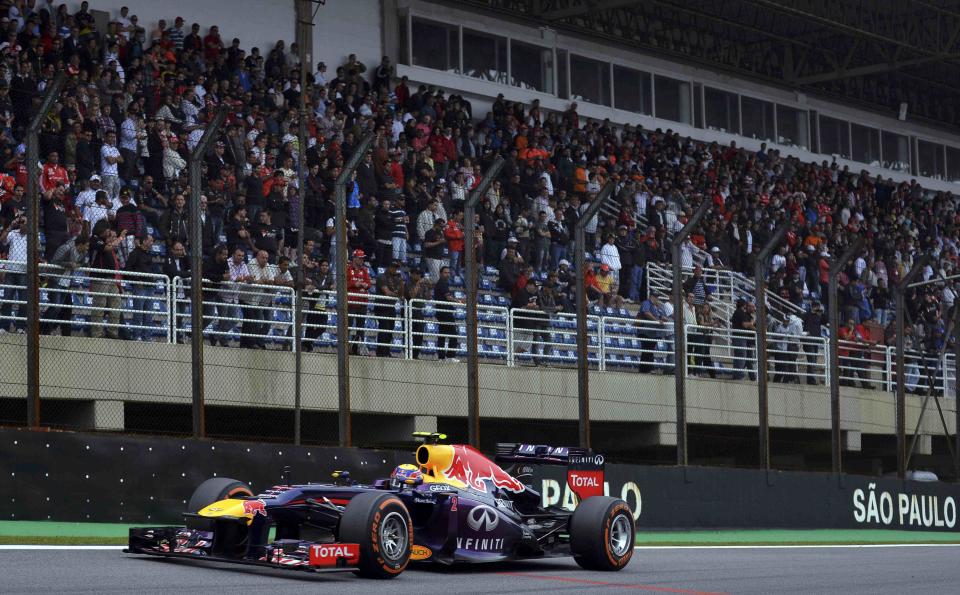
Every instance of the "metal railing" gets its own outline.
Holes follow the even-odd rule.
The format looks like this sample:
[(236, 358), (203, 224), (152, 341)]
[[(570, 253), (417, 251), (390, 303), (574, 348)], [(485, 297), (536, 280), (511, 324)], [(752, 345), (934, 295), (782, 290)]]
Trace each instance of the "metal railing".
[[(736, 301), (740, 298), (751, 302), (754, 298), (755, 284), (753, 280), (739, 273), (725, 269), (709, 268), (703, 267), (703, 273), (705, 282), (711, 293), (711, 303), (719, 319), (728, 322), (734, 313)], [(645, 277), (647, 281), (648, 292), (654, 293), (668, 302), (671, 297), (673, 278), (672, 271), (669, 265), (653, 263), (648, 263)], [(803, 315), (803, 308), (771, 292), (766, 292), (769, 315), (780, 318), (787, 314)], [(693, 268), (683, 267), (683, 281), (693, 275)]]
[[(191, 333), (188, 279), (81, 267), (69, 272), (53, 265), (41, 266), (41, 324), (48, 335), (59, 326), (64, 334), (106, 335), (129, 340), (181, 342)], [(293, 349), (293, 310), (296, 299), (304, 299), (304, 350), (322, 350), (336, 347), (337, 304), (334, 291), (318, 291), (298, 298), (288, 286), (204, 282), (204, 337), (212, 342), (233, 346)], [(465, 307), (462, 303), (427, 300), (404, 300), (371, 294), (349, 294), (349, 344), (358, 354), (407, 359), (460, 359), (465, 354)], [(575, 366), (577, 358), (575, 317), (571, 314), (480, 304), (478, 308), (478, 342), (481, 361), (511, 366), (522, 365)], [(671, 326), (611, 314), (611, 309), (595, 309), (588, 317), (589, 363), (599, 370), (669, 374), (676, 358)], [(757, 372), (756, 333), (720, 327), (686, 325), (687, 375), (755, 380)], [(771, 382), (826, 385), (828, 381), (828, 342), (827, 338), (768, 333), (768, 372)], [(840, 340), (840, 384), (894, 393), (896, 385), (894, 347)], [(907, 391), (953, 396), (957, 372), (953, 354), (907, 351), (905, 355)], [(25, 321), (22, 263), (0, 260), (0, 323), (5, 331)], [(722, 289), (724, 276), (719, 273), (713, 280)]]
[(671, 373), (674, 365), (675, 349), (671, 323), (660, 323), (629, 318), (607, 316), (600, 320), (603, 369), (624, 369), (646, 373)]
[[(454, 359), (463, 357), (466, 349), (466, 311), (463, 303), (414, 299), (407, 302), (405, 310), (407, 319), (405, 326), (408, 330), (406, 337), (406, 358), (421, 358)], [(513, 365), (513, 344), (511, 338), (509, 309), (503, 306), (478, 305), (478, 357), (487, 362)]]
[[(163, 275), (80, 267), (69, 271), (54, 265), (42, 264), (40, 268), (41, 327), (46, 334), (58, 329), (62, 335), (71, 335), (76, 332), (94, 337), (107, 336), (135, 340), (168, 342), (172, 339), (169, 313), (171, 300), (171, 282)], [(26, 321), (25, 277), (22, 271), (23, 264), (11, 261), (0, 261), (0, 273), (4, 274), (0, 286), (0, 323), (5, 331), (11, 328), (22, 329)]]
[[(577, 361), (576, 330), (576, 318), (574, 314), (556, 312), (552, 313), (536, 310), (514, 308), (509, 313), (508, 335), (510, 344), (510, 353), (508, 361), (512, 364), (544, 364), (574, 367)], [(588, 337), (588, 363), (598, 369), (603, 369), (600, 316), (588, 315), (587, 319)]]
[[(372, 294), (348, 293), (348, 325), (348, 343), (356, 354), (409, 358), (410, 354), (408, 337), (410, 326), (406, 302), (397, 298)], [(304, 295), (304, 345), (307, 350), (332, 350), (337, 345), (337, 326), (338, 318), (336, 294), (332, 291), (319, 291)]]
[[(293, 349), (292, 312), (294, 290), (283, 286), (228, 282), (205, 282), (203, 286), (204, 296), (203, 309), (204, 337), (226, 344), (237, 342), (242, 346), (257, 347), (275, 346), (285, 349)], [(173, 325), (172, 342), (184, 342), (191, 332), (190, 280), (177, 277), (172, 282)]]
[(756, 334), (751, 331), (747, 331), (696, 325), (685, 325), (685, 336), (688, 352), (687, 375), (718, 377), (731, 377), (735, 379), (749, 378), (755, 381), (756, 375), (756, 361), (757, 357)]
[[(869, 389), (886, 388), (892, 393), (895, 389), (895, 383), (891, 384), (891, 379), (895, 377), (895, 362), (892, 348), (865, 343), (859, 343), (841, 339), (838, 343), (839, 367), (839, 380), (841, 386), (861, 386)], [(909, 377), (910, 359), (908, 354), (907, 367)]]

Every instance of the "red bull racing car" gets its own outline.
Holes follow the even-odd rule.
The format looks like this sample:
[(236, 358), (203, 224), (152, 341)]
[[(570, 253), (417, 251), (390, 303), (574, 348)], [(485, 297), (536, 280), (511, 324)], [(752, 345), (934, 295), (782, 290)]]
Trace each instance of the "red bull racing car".
[[(416, 464), (401, 464), (389, 477), (364, 486), (350, 479), (348, 472), (335, 472), (333, 483), (274, 486), (256, 496), (244, 483), (224, 478), (209, 479), (198, 487), (189, 502), (185, 526), (130, 529), (128, 553), (319, 571), (352, 570), (368, 578), (393, 578), (413, 562), (452, 564), (572, 556), (581, 567), (594, 570), (620, 571), (630, 560), (634, 550), (634, 515), (625, 501), (603, 495), (604, 457), (583, 449), (523, 444), (498, 444), (495, 463), (470, 446), (438, 444), (441, 435), (431, 434), (416, 452)], [(555, 507), (542, 507), (540, 494), (524, 482), (537, 464), (567, 465), (567, 482), (580, 501), (574, 512)]]

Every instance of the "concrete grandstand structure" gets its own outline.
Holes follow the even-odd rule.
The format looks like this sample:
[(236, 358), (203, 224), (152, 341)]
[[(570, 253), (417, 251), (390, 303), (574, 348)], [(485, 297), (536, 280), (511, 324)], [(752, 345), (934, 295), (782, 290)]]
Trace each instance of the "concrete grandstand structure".
[[(387, 91), (406, 78), (411, 91), (422, 85), (461, 97), (471, 107), (467, 131), (501, 108), (505, 100), (559, 119), (575, 105), (576, 128), (590, 122), (590, 138), (615, 137), (625, 126), (646, 142), (649, 161), (663, 151), (664, 169), (690, 167), (683, 187), (651, 194), (670, 201), (663, 225), (655, 231), (662, 249), (699, 200), (715, 200), (706, 187), (694, 187), (710, 171), (707, 162), (724, 161), (737, 177), (766, 171), (753, 163), (776, 159), (780, 169), (769, 168), (770, 196), (785, 168), (871, 195), (888, 189), (900, 201), (935, 201), (944, 216), (956, 214), (955, 190), (960, 189), (960, 138), (954, 113), (926, 109), (923, 119), (911, 117), (910, 96), (891, 91), (885, 103), (845, 95), (833, 82), (894, 73), (932, 86), (938, 71), (955, 75), (956, 34), (936, 47), (894, 36), (890, 58), (868, 63), (880, 32), (791, 4), (782, 11), (823, 27), (805, 32), (762, 21), (773, 3), (730, 0), (724, 6), (691, 9), (681, 2), (330, 0), (319, 9), (314, 37), (313, 62), (327, 61), (332, 73), (355, 52), (368, 77), (383, 55), (396, 62)], [(532, 347), (517, 350), (525, 314), (495, 264), (481, 274), (481, 306), (488, 307), (491, 322), (481, 335), (480, 408), (486, 442), (524, 432), (543, 440), (575, 441), (577, 373), (568, 366), (577, 357), (597, 357), (590, 377), (595, 446), (627, 459), (668, 463), (677, 444), (671, 340), (660, 331), (646, 333), (634, 306), (594, 303), (591, 354), (575, 354), (559, 313), (538, 341), (548, 347), (537, 367)], [(147, 330), (146, 341), (46, 335), (41, 340), (42, 393), (50, 425), (108, 431), (177, 432), (190, 425), (191, 384), (189, 347), (179, 344), (189, 332), (185, 274), (141, 273), (147, 281), (115, 276), (129, 285), (123, 305), (105, 307), (119, 316), (98, 319), (93, 297), (101, 295), (86, 279), (69, 280), (43, 294), (46, 313), (66, 294), (75, 311), (60, 335)], [(434, 314), (414, 314), (411, 300), (364, 297), (362, 337), (352, 344), (382, 357), (356, 357), (350, 367), (357, 444), (400, 445), (412, 429), (464, 433), (464, 371), (456, 362), (442, 365), (441, 339), (462, 337), (460, 312), (449, 324)], [(206, 336), (229, 346), (208, 347), (204, 363), (212, 424), (219, 415), (241, 419), (246, 434), (270, 439), (285, 439), (293, 404), (292, 305), (299, 297), (288, 285), (260, 301), (222, 303), (219, 285), (206, 286)], [(752, 465), (758, 415), (755, 381), (729, 377), (749, 371), (756, 348), (736, 348), (736, 330), (728, 321), (753, 292), (747, 258), (759, 245), (759, 228), (741, 266), (720, 266), (709, 256), (711, 245), (690, 246), (690, 262), (706, 266), (715, 313), (722, 321), (707, 346), (706, 364), (694, 359), (686, 383), (691, 462)], [(830, 403), (827, 340), (818, 331), (806, 373), (796, 370), (797, 353), (808, 352), (803, 341), (786, 330), (769, 337), (787, 379), (769, 384), (773, 461), (778, 467), (829, 469)], [(884, 391), (843, 385), (839, 410), (847, 470), (882, 474), (895, 456), (894, 354), (891, 346), (859, 351), (866, 374), (847, 362), (841, 375), (844, 384), (863, 381)], [(161, 17), (171, 24), (182, 13), (187, 22), (218, 25), (223, 36), (267, 52), (278, 39), (293, 40), (293, 2), (233, 2), (230, 12), (219, 9), (220, 2), (126, 2), (148, 33)], [(335, 320), (326, 314), (306, 322), (319, 353), (304, 354), (303, 411), (314, 416), (313, 442), (334, 441), (327, 435), (337, 408), (337, 360), (325, 351), (336, 343)], [(920, 412), (929, 407), (921, 394), (906, 396), (906, 426), (917, 433), (915, 466), (945, 469), (945, 455), (956, 432), (955, 399), (944, 399), (944, 420)], [(943, 345), (908, 353), (908, 388), (953, 397), (957, 362), (948, 356), (949, 327), (943, 329)], [(690, 43), (665, 46), (674, 27), (694, 32), (699, 40), (725, 35), (729, 51), (780, 56), (780, 67), (753, 63), (748, 69), (714, 62), (689, 48)], [(8, 335), (0, 345), (0, 401), (15, 411), (25, 392), (22, 340)], [(771, 310), (784, 320), (808, 311), (821, 292), (823, 265), (804, 265), (803, 281), (812, 280), (798, 298), (771, 296)], [(412, 238), (370, 266), (375, 281), (388, 274), (389, 260), (416, 269), (427, 264), (426, 241)], [(860, 228), (829, 229), (790, 248), (824, 253), (828, 263)], [(922, 26), (960, 30), (960, 16), (934, 2), (908, 2)], [(647, 260), (640, 296), (667, 295), (674, 278), (662, 259)], [(824, 46), (821, 63), (850, 55), (832, 71), (789, 67), (783, 62), (785, 53)], [(14, 283), (6, 282), (0, 317), (6, 324), (23, 319)], [(890, 282), (935, 242), (899, 247)], [(628, 213), (631, 236), (653, 224), (654, 198)], [(619, 147), (588, 150), (591, 167), (624, 159)], [(936, 234), (936, 254), (947, 254), (957, 241), (955, 226)], [(820, 217), (842, 218), (843, 200), (811, 209)], [(607, 211), (601, 229), (614, 234), (624, 202)], [(653, 177), (641, 164), (631, 172), (604, 169), (601, 175)], [(423, 335), (428, 360), (415, 361), (414, 332)], [(174, 238), (151, 251), (158, 259), (174, 254)], [(237, 243), (226, 225), (212, 244)], [(94, 284), (105, 280), (103, 268), (88, 262)], [(114, 16), (121, 6), (101, 1), (94, 8)], [(688, 345), (708, 332), (688, 324)], [(943, 274), (951, 284), (953, 270), (932, 267), (927, 279)], [(948, 320), (957, 304), (938, 294)], [(555, 267), (537, 266), (536, 280), (545, 281)], [(451, 279), (451, 296), (462, 294), (462, 278)], [(12, 277), (21, 272), (13, 258), (3, 264)], [(384, 102), (417, 119), (392, 96)], [(254, 265), (253, 251), (241, 248), (239, 258)], [(335, 131), (338, 145), (349, 144), (346, 130)], [(522, 120), (507, 128), (510, 135), (528, 127)], [(752, 7), (753, 12), (733, 14), (729, 5)], [(251, 312), (267, 312), (248, 330)], [(908, 103), (906, 119), (897, 119), (900, 103)], [(238, 117), (243, 135), (255, 126)], [(732, 192), (719, 191), (718, 211)], [(682, 12), (697, 22), (669, 20)], [(239, 349), (269, 342), (270, 350)]]

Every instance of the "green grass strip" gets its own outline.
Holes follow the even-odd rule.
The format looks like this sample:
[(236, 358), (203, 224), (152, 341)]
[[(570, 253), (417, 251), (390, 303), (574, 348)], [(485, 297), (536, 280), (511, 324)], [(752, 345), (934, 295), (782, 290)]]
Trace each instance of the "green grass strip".
[(5, 545), (114, 545), (121, 546), (127, 544), (127, 539), (122, 537), (72, 536), (45, 536), (25, 535), (21, 536), (13, 535), (4, 535), (0, 537), (0, 544)]
[(119, 538), (126, 539), (129, 529), (132, 525), (117, 523), (90, 523), (68, 522), (38, 521), (0, 521), (0, 539), (4, 539), (6, 544), (11, 542), (7, 538), (15, 536), (20, 537), (25, 536), (66, 539), (71, 538)]
[[(835, 545), (937, 543), (960, 543), (960, 532), (905, 531), (880, 529), (818, 529), (808, 530), (774, 529), (740, 530), (724, 530), (678, 531), (638, 531), (636, 545), (691, 546), (716, 545)], [(47, 545), (124, 545), (131, 525), (119, 523), (90, 523), (35, 521), (0, 521), (0, 544)]]

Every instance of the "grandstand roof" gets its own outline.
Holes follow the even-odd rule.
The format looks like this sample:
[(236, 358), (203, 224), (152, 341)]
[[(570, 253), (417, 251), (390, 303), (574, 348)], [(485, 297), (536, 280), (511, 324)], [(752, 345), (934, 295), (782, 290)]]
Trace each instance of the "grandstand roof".
[(960, 128), (960, 0), (455, 0), (457, 6), (469, 5), (569, 32), (604, 38), (650, 52), (821, 95), (826, 95), (888, 114), (896, 114), (902, 101), (909, 105), (909, 116)]

